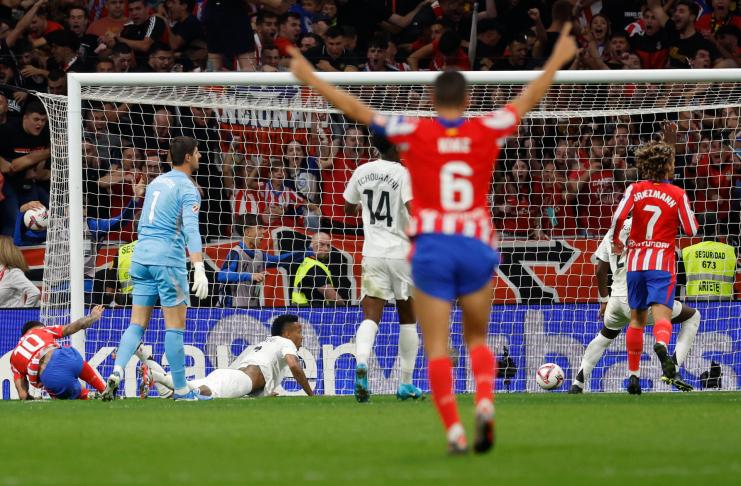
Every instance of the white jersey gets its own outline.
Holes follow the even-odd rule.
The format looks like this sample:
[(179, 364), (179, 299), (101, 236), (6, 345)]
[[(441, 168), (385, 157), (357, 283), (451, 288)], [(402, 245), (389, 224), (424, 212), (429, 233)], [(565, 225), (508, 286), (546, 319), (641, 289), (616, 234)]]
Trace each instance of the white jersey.
[(405, 204), (412, 200), (410, 178), (407, 169), (399, 163), (382, 160), (376, 160), (359, 166), (353, 174), (343, 194), (344, 199), (350, 204), (361, 204), (364, 234), (363, 256), (396, 259), (406, 259), (410, 250), (410, 241), (405, 231), (409, 223), (409, 215)]
[(612, 254), (612, 238), (613, 232), (611, 228), (603, 239), (595, 253), (595, 257), (600, 260), (610, 264), (612, 276), (612, 281), (610, 297), (627, 297), (628, 293), (627, 284), (627, 268), (626, 264), (627, 252), (627, 240), (630, 233), (632, 222), (632, 217), (625, 221), (620, 233), (619, 238), (626, 248), (620, 256)]
[(290, 340), (281, 336), (272, 336), (259, 343), (245, 355), (237, 367), (242, 368), (251, 365), (256, 365), (260, 367), (266, 383), (264, 391), (266, 395), (274, 392), (281, 383), (284, 374), (289, 370), (286, 361), (286, 356), (291, 355), (298, 356), (298, 351), (294, 343)]

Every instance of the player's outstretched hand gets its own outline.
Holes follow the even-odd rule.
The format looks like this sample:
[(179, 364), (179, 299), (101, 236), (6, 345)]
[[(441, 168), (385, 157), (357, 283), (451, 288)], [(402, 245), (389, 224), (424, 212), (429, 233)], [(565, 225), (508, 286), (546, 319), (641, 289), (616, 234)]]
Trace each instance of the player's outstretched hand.
[(553, 49), (551, 57), (557, 58), (561, 64), (569, 61), (577, 54), (577, 45), (575, 39), (570, 35), (572, 27), (571, 22), (566, 22), (563, 27)]
[(195, 296), (202, 300), (208, 296), (208, 280), (205, 273), (205, 267), (203, 262), (196, 262), (193, 264), (194, 268), (194, 272), (192, 289), (191, 289)]
[(314, 68), (303, 55), (302, 52), (297, 48), (292, 46), (287, 48), (287, 52), (291, 57), (290, 68), (292, 73), (302, 82), (306, 82), (314, 75)]
[(88, 319), (89, 318), (94, 322), (98, 321), (102, 316), (104, 311), (104, 306), (102, 305), (95, 305), (97, 306), (93, 307), (88, 315)]

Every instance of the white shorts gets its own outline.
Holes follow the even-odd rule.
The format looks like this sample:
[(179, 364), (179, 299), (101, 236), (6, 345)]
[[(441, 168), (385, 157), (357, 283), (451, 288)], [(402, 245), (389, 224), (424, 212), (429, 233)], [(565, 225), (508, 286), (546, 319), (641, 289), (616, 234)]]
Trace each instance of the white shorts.
[(204, 378), (188, 382), (191, 388), (197, 388), (204, 385), (208, 387), (211, 391), (213, 398), (239, 398), (249, 394), (252, 390), (252, 380), (243, 372), (237, 369), (221, 368), (213, 371)]
[(403, 301), (411, 298), (413, 287), (410, 263), (405, 259), (389, 259), (377, 257), (363, 257), (362, 264), (361, 293), (361, 299), (366, 296), (387, 300), (398, 300)]
[[(631, 312), (627, 297), (610, 297), (607, 304), (604, 317), (604, 326), (610, 329), (618, 330), (623, 328), (629, 324), (631, 316)], [(672, 319), (676, 318), (681, 313), (682, 305), (680, 302), (675, 300), (672, 309)], [(654, 322), (653, 314), (649, 309), (647, 324), (651, 326)]]

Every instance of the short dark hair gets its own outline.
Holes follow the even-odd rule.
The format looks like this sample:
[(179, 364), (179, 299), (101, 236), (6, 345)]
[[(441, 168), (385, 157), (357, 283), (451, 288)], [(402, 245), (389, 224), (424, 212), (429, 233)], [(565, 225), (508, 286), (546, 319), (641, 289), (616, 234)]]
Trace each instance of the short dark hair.
[(166, 44), (162, 42), (155, 42), (153, 44), (148, 52), (150, 56), (158, 52), (164, 51), (165, 52), (171, 52), (173, 51), (170, 45)]
[(467, 84), (464, 76), (459, 71), (453, 70), (447, 70), (440, 74), (435, 80), (434, 88), (435, 100), (436, 105), (446, 107), (458, 107), (464, 104), (467, 91)]
[(281, 336), (286, 328), (288, 326), (299, 322), (299, 318), (297, 315), (289, 314), (281, 315), (274, 319), (271, 326), (271, 336)]
[(555, 21), (560, 21), (564, 22), (568, 21), (572, 18), (573, 14), (573, 7), (572, 3), (568, 0), (557, 0), (552, 7), (552, 19)]
[(120, 42), (115, 44), (114, 45), (112, 49), (112, 55), (119, 54), (128, 54), (133, 52), (132, 48), (126, 44)]
[(610, 40), (614, 39), (615, 38), (622, 38), (628, 41), (629, 41), (629, 35), (626, 31), (622, 30), (620, 30), (613, 32), (610, 36)]
[(281, 25), (286, 24), (290, 18), (294, 18), (298, 20), (300, 23), (301, 17), (299, 14), (292, 12), (288, 12), (283, 14), (278, 17), (278, 24)]
[(451, 30), (447, 30), (440, 36), (438, 47), (441, 53), (446, 56), (451, 56), (455, 55), (461, 46), (462, 39), (456, 32)]
[(371, 145), (378, 150), (379, 154), (385, 159), (397, 160), (395, 152), (395, 148), (393, 144), (391, 144), (387, 138), (381, 135), (377, 134), (373, 134), (371, 137)]
[(194, 138), (185, 136), (179, 136), (172, 139), (170, 146), (171, 161), (173, 166), (180, 166), (184, 164), (186, 155), (192, 154), (197, 147), (197, 142)]
[(128, 0), (128, 3), (129, 7), (132, 3), (136, 3), (140, 2), (145, 4), (146, 6), (147, 4), (147, 0)]
[(496, 31), (502, 34), (503, 30), (501, 23), (497, 19), (493, 18), (485, 18), (477, 22), (477, 31), (479, 34), (490, 31)]
[(741, 30), (733, 24), (727, 24), (720, 27), (716, 32), (716, 37), (727, 35), (730, 35), (735, 37), (741, 41)]
[(385, 33), (376, 33), (370, 41), (368, 45), (368, 48), (388, 49), (389, 44), (390, 40), (390, 36)]
[(690, 13), (696, 17), (699, 15), (699, 8), (697, 4), (692, 0), (679, 0), (674, 5), (675, 9), (680, 6), (685, 6), (689, 9)]
[(47, 80), (52, 81), (58, 81), (66, 77), (66, 74), (62, 71), (58, 69), (54, 69), (50, 71), (47, 77)]
[(260, 24), (264, 22), (266, 19), (273, 18), (278, 18), (278, 15), (276, 13), (265, 10), (259, 10), (256, 16), (256, 21), (255, 19), (256, 24)]
[(21, 336), (25, 335), (27, 332), (34, 328), (40, 327), (44, 327), (44, 324), (42, 322), (35, 320), (30, 320), (32, 321), (27, 321), (23, 326), (21, 332)]
[[(244, 213), (240, 218), (240, 225), (244, 229), (252, 227), (258, 227), (259, 223), (258, 216), (252, 213)], [(244, 235), (244, 230), (243, 233)]]
[(326, 30), (325, 37), (328, 38), (333, 38), (342, 37), (346, 34), (344, 34), (344, 30), (342, 27), (338, 26), (333, 26)]
[(23, 116), (35, 114), (39, 114), (47, 117), (47, 113), (42, 102), (35, 98), (31, 98), (26, 104), (23, 109)]

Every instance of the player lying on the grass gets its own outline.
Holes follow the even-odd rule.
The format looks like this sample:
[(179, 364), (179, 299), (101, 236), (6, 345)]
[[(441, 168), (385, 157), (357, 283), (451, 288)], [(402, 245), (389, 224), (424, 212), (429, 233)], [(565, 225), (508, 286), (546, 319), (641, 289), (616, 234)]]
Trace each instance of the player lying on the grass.
[(670, 180), (674, 173), (674, 147), (657, 141), (641, 147), (635, 153), (641, 180), (629, 186), (618, 207), (612, 223), (613, 239), (613, 251), (617, 256), (623, 253), (624, 245), (619, 238), (619, 230), (632, 212), (633, 220), (628, 240), (627, 271), (628, 300), (631, 311), (630, 325), (626, 333), (626, 348), (628, 356), (629, 382), (627, 391), (631, 394), (640, 394), (640, 361), (643, 348), (644, 328), (648, 319), (648, 309), (652, 311), (655, 322), (653, 330), (656, 342), (653, 348), (661, 363), (664, 375), (669, 379), (675, 378), (677, 372), (676, 365), (667, 352), (672, 332), (671, 318), (676, 286), (675, 247), (679, 224), (687, 234), (693, 236), (698, 232), (698, 225), (685, 190), (671, 184)]
[(576, 54), (576, 43), (570, 35), (571, 23), (566, 23), (541, 74), (509, 105), (486, 116), (469, 119), (463, 117), (469, 101), (465, 77), (458, 72), (448, 71), (436, 77), (432, 101), (437, 117), (424, 119), (380, 115), (352, 95), (320, 79), (298, 49), (290, 48), (292, 73), (301, 81), (309, 85), (351, 119), (370, 126), (376, 134), (384, 135), (400, 149), (410, 174), (414, 198), (412, 202), (413, 217), (409, 228), (415, 247), (411, 263), (415, 289), (414, 302), (424, 338), (432, 397), (445, 428), (449, 452), (464, 453), (468, 447), (454, 395), (451, 360), (449, 356), (449, 330), (452, 301), (457, 299), (463, 310), (463, 331), (475, 383), (476, 435), (473, 449), (483, 453), (494, 445), (494, 400), (495, 359), (487, 344), (488, 328), (491, 310), (491, 280), (499, 261), (488, 203), (488, 195), (499, 149), (507, 137), (516, 132), (520, 118), (537, 105), (549, 89), (557, 71)]
[(413, 285), (408, 257), (410, 248), (410, 241), (405, 231), (409, 221), (409, 206), (412, 196), (408, 170), (399, 163), (397, 150), (384, 137), (373, 136), (372, 142), (381, 158), (361, 165), (354, 172), (343, 194), (346, 214), (356, 214), (362, 210), (364, 236), (361, 287), (361, 300), (364, 319), (356, 331), (356, 370), (354, 392), (357, 402), (368, 402), (370, 394), (368, 379), (368, 364), (385, 303), (390, 300), (395, 300), (399, 318), (399, 355), (401, 378), (396, 397), (403, 400), (422, 398), (423, 392), (411, 383), (419, 346), (419, 338), (412, 302)]
[(67, 325), (46, 327), (40, 321), (27, 321), (22, 328), (22, 336), (10, 358), (11, 369), (13, 373), (15, 387), (21, 400), (33, 400), (32, 396), (29, 392), (29, 385), (46, 390), (53, 399), (89, 399), (89, 390), (80, 386), (79, 379), (83, 380), (99, 392), (103, 391), (105, 387), (103, 380), (91, 366), (87, 363), (76, 349), (71, 347), (62, 347), (57, 340), (74, 334), (89, 327), (101, 318), (104, 310), (102, 306), (95, 306), (88, 315)]
[[(630, 308), (628, 304), (628, 292), (626, 280), (626, 251), (619, 256), (612, 253), (612, 229), (605, 236), (595, 253), (597, 261), (596, 276), (600, 302), (599, 318), (603, 320), (603, 327), (586, 348), (577, 374), (569, 391), (572, 394), (582, 393), (592, 371), (612, 342), (630, 322)], [(685, 361), (698, 330), (701, 316), (698, 311), (675, 300), (672, 309), (672, 323), (681, 323), (681, 327), (672, 359), (678, 370)], [(673, 385), (683, 391), (691, 391), (692, 387), (677, 376), (671, 379), (663, 374), (662, 381)], [(619, 236), (621, 242), (625, 245), (631, 229), (632, 219), (626, 219)], [(653, 314), (649, 312), (648, 323), (654, 324)], [(608, 275), (612, 273), (612, 285), (608, 288)]]
[[(289, 371), (307, 395), (312, 396), (313, 391), (305, 375), (298, 352), (303, 340), (302, 327), (296, 315), (281, 315), (274, 320), (271, 326), (271, 337), (257, 344), (241, 358), (236, 368), (215, 369), (204, 378), (188, 381), (187, 386), (201, 395), (217, 398), (238, 398), (248, 395), (270, 396), (276, 394), (283, 378)], [(143, 373), (143, 377), (149, 374), (152, 380), (144, 379), (146, 393), (140, 393), (143, 399), (148, 395), (148, 391), (153, 381), (173, 391), (174, 387), (171, 375), (165, 373), (161, 366), (143, 353), (140, 347), (137, 351), (137, 357), (150, 368), (148, 373)]]

